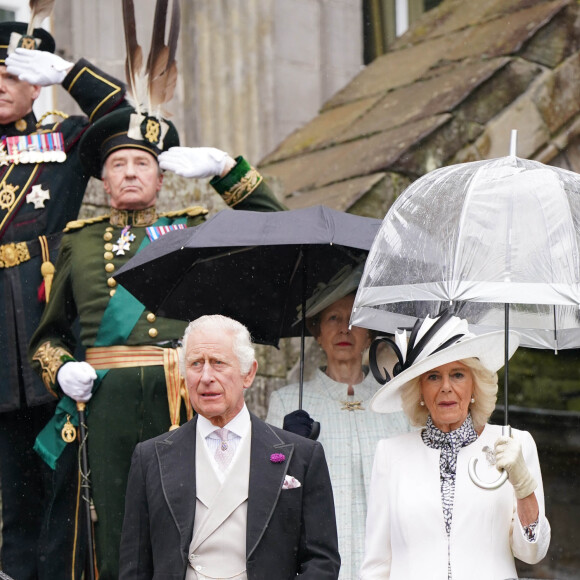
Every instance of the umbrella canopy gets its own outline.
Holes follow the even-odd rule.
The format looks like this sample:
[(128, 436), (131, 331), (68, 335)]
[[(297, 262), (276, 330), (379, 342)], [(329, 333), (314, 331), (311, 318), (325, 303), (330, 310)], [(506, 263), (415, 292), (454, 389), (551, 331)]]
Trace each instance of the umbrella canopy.
[(237, 319), (248, 327), (256, 343), (276, 345), (281, 337), (300, 336), (302, 325), (296, 325), (297, 309), (314, 290), (319, 282), (326, 282), (345, 265), (358, 263), (367, 253), (381, 224), (380, 220), (339, 212), (323, 206), (282, 212), (255, 212), (223, 210), (203, 224), (195, 228), (170, 232), (141, 251), (115, 275), (115, 279), (155, 313), (162, 316), (190, 321), (204, 314), (222, 314)]
[(467, 319), (473, 332), (482, 333), (505, 328), (504, 303), (510, 303), (509, 328), (520, 333), (522, 346), (555, 349), (580, 347), (580, 176), (572, 172), (512, 156), (502, 158), (455, 165), (436, 170), (415, 181), (395, 202), (385, 218), (369, 255), (353, 308), (352, 324), (387, 332), (412, 325), (414, 321), (452, 305), (457, 315)]

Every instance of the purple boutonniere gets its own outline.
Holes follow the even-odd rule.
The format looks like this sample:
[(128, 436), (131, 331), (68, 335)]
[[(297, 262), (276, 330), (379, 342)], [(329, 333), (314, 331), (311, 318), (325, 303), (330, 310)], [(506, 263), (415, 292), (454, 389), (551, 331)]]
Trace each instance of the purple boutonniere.
[(279, 453), (275, 453), (270, 456), (270, 461), (273, 463), (282, 463), (284, 462), (286, 458), (284, 454)]

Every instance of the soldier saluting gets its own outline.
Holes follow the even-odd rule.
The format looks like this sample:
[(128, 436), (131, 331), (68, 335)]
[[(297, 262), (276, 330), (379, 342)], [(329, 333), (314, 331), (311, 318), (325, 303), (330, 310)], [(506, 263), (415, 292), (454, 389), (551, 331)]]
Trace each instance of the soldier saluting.
[[(32, 449), (35, 437), (53, 414), (57, 401), (56, 394), (47, 389), (28, 364), (27, 347), (49, 297), (50, 285), (62, 230), (68, 221), (76, 218), (89, 176), (83, 172), (78, 153), (78, 141), (91, 123), (113, 110), (124, 101), (124, 88), (119, 82), (82, 59), (75, 64), (54, 55), (55, 45), (52, 35), (40, 28), (35, 28), (51, 11), (51, 3), (32, 3), (32, 23), (0, 22), (0, 360), (0, 468), (2, 480), (3, 540), (1, 559), (4, 571), (20, 580), (36, 578), (63, 578), (64, 562), (69, 560), (74, 530), (65, 526), (74, 516), (76, 490), (54, 496), (52, 509), (63, 518), (58, 535), (41, 535), (45, 501), (52, 491), (43, 484), (45, 466)], [(61, 84), (78, 103), (87, 116), (72, 116), (56, 122), (39, 123), (31, 109), (43, 86)], [(34, 4), (43, 4), (43, 10), (35, 13)], [(71, 454), (71, 465), (76, 468), (75, 457)]]
[[(207, 211), (199, 206), (159, 215), (155, 205), (163, 180), (162, 168), (187, 177), (213, 177), (211, 184), (231, 208), (248, 210), (273, 211), (285, 209), (272, 194), (259, 173), (240, 157), (235, 160), (218, 149), (180, 147), (176, 128), (160, 114), (160, 108), (151, 108), (152, 96), (139, 96), (135, 87), (142, 85), (129, 79), (134, 107), (120, 109), (94, 123), (84, 135), (80, 145), (81, 158), (86, 172), (101, 179), (110, 201), (110, 213), (104, 216), (70, 223), (63, 238), (50, 300), (29, 348), (32, 364), (42, 377), (47, 388), (64, 397), (53, 422), (38, 440), (37, 449), (52, 463), (65, 444), (60, 433), (68, 421), (74, 422), (74, 401), (88, 401), (89, 461), (91, 472), (91, 487), (98, 520), (95, 525), (96, 560), (100, 580), (110, 580), (118, 578), (119, 545), (124, 509), (125, 493), (132, 452), (137, 443), (176, 427), (191, 415), (191, 407), (179, 375), (178, 348), (186, 323), (157, 317), (114, 281), (113, 274), (141, 249), (171, 229), (194, 226), (202, 222)], [(72, 326), (78, 314), (80, 321), (80, 337), (87, 354), (84, 361), (74, 360), (75, 338)], [(132, 62), (126, 69), (135, 71), (138, 63)], [(166, 64), (169, 78), (172, 66), (170, 61)], [(161, 90), (166, 99), (173, 91)], [(134, 38), (129, 46), (137, 45)], [(152, 47), (153, 56), (159, 53)]]

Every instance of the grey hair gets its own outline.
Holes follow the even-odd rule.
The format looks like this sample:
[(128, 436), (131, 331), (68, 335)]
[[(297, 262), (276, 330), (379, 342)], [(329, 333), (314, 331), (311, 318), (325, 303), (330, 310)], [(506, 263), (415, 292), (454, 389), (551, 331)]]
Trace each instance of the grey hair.
[[(498, 388), (498, 375), (484, 367), (477, 358), (470, 358), (459, 361), (471, 370), (473, 377), (475, 403), (470, 404), (469, 410), (476, 430), (482, 428), (487, 422), (495, 408)], [(411, 380), (403, 386), (401, 396), (403, 410), (413, 426), (425, 426), (429, 412), (426, 406), (420, 406), (421, 396), (420, 381), (421, 375)]]
[(255, 350), (251, 340), (251, 336), (247, 328), (239, 322), (231, 318), (220, 315), (204, 315), (189, 323), (184, 333), (182, 340), (182, 347), (180, 355), (180, 370), (183, 377), (186, 377), (186, 363), (185, 359), (187, 346), (188, 337), (194, 332), (206, 329), (219, 330), (233, 334), (233, 352), (239, 363), (242, 375), (246, 375), (250, 372), (252, 365), (255, 360)]

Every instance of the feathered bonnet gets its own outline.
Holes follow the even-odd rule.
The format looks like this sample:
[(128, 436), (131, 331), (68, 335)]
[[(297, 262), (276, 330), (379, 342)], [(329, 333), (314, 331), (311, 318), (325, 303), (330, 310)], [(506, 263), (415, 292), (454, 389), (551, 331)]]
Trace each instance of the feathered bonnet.
[(4, 65), (6, 57), (13, 52), (15, 48), (20, 47), (33, 50), (36, 49), (54, 53), (55, 49), (55, 42), (51, 34), (40, 26), (44, 19), (49, 17), (52, 12), (55, 0), (30, 0), (29, 4), (31, 15), (29, 23), (21, 22), (0, 22), (0, 65)]
[(79, 145), (81, 160), (86, 171), (92, 176), (100, 178), (102, 167), (109, 154), (118, 149), (133, 148), (145, 150), (156, 158), (161, 152), (179, 144), (179, 137), (175, 126), (168, 120), (163, 105), (173, 98), (177, 79), (176, 51), (180, 25), (180, 9), (178, 0), (172, 0), (170, 14), (168, 40), (165, 44), (166, 27), (169, 0), (158, 0), (156, 5), (150, 51), (146, 64), (143, 63), (143, 51), (137, 41), (135, 16), (133, 0), (123, 0), (123, 15), (127, 55), (125, 66), (128, 89), (127, 100), (131, 106), (122, 107), (96, 121), (84, 134)]

